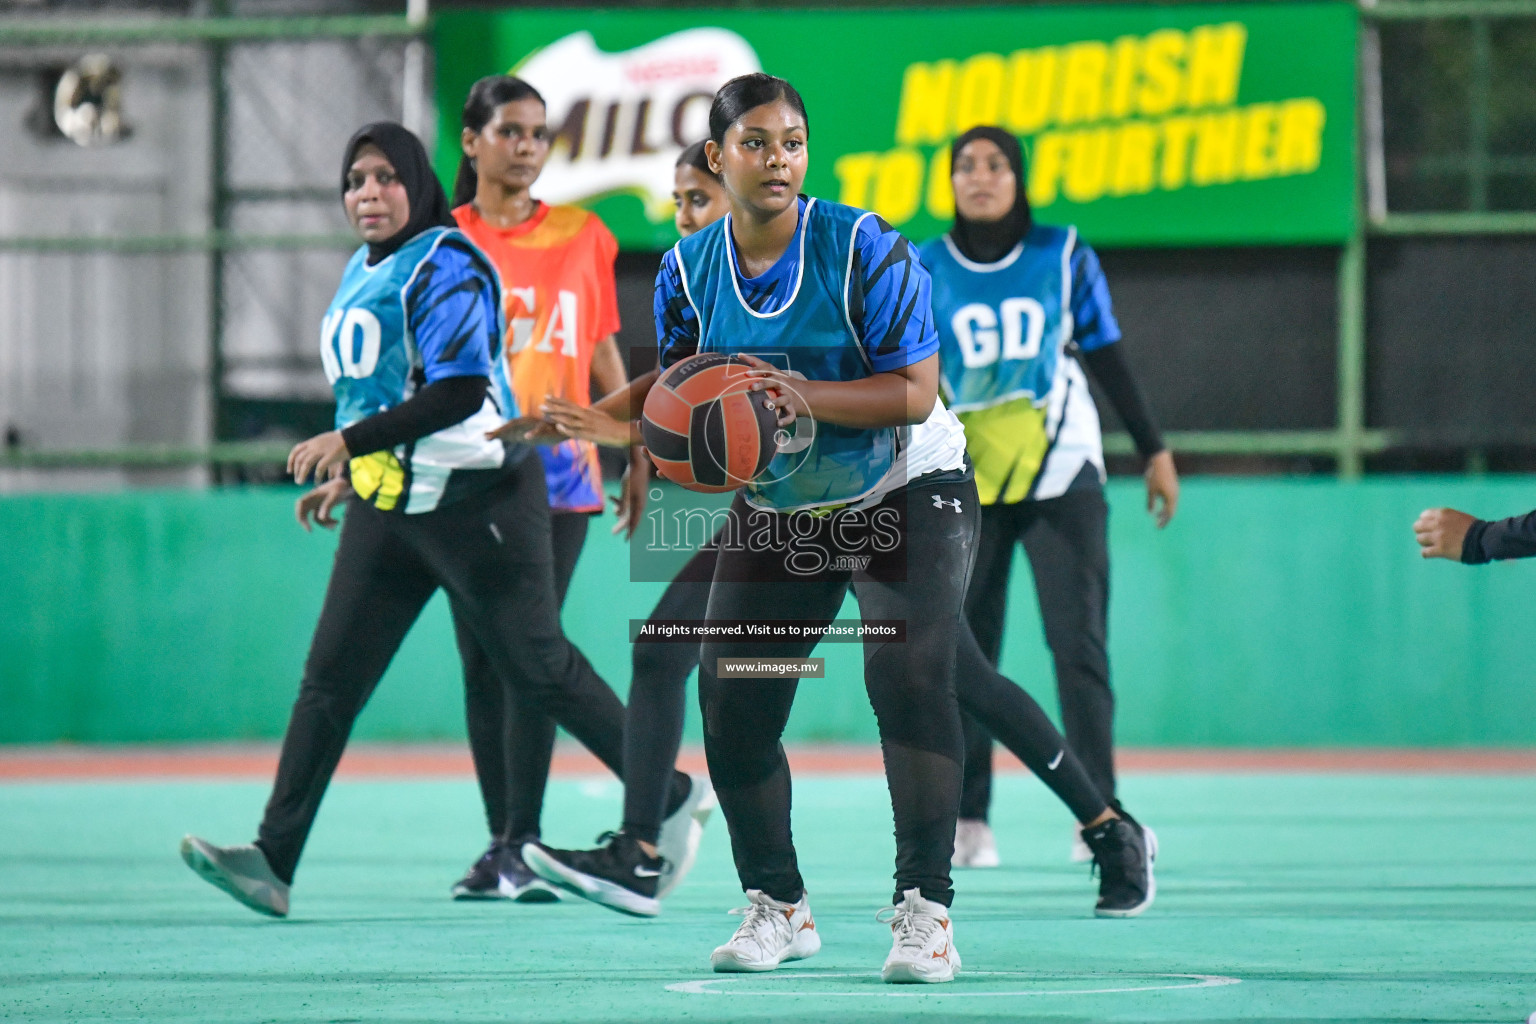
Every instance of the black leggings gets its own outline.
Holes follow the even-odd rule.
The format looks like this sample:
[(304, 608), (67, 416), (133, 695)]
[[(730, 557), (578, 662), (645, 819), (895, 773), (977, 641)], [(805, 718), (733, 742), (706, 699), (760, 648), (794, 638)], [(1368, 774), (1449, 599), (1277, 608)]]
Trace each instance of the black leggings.
[[(963, 718), (984, 722), (989, 752), (993, 734), (1059, 797), (1081, 823), (1092, 821), (1104, 811), (1107, 803), (1048, 716), (1027, 691), (999, 673), (984, 656), (968, 626), (959, 635), (956, 659), (956, 694)], [(679, 748), (683, 725), (685, 680), (699, 663), (699, 644), (679, 641), (633, 644), (633, 680), (626, 712), (624, 759), (626, 781), (624, 831), (650, 841), (659, 827), (669, 771)], [(718, 536), (696, 554), (663, 593), (649, 620), (702, 620), (706, 614), (710, 584), (717, 558)]]
[[(556, 735), (556, 721), (525, 701), (505, 699), (494, 669), (469, 632), (455, 626), (464, 672), (467, 729), (473, 761), (491, 835), (498, 840), (518, 843), (539, 837), (543, 801)], [(549, 517), (552, 560), (557, 607), (562, 607), (588, 532), (591, 514), (576, 512), (552, 512)]]
[(963, 718), (985, 732), (990, 757), (991, 736), (995, 736), (1056, 794), (1080, 822), (1086, 825), (1104, 812), (1109, 802), (1094, 785), (1084, 767), (1041, 707), (1026, 691), (1000, 673), (984, 657), (968, 625), (960, 630), (956, 667), (956, 690)]
[[(680, 745), (684, 721), (686, 678), (699, 665), (699, 642), (675, 642), (633, 643), (631, 688), (627, 699), (623, 753), (625, 789), (622, 830), (638, 839), (654, 843), (669, 804), (669, 789), (675, 795), (677, 774), (673, 768)], [(650, 620), (700, 620), (705, 618), (716, 560), (718, 536), (694, 555), (668, 587), (649, 616)]]
[(330, 581), (284, 741), (275, 784), (256, 840), (279, 878), (290, 882), (322, 798), (347, 741), (353, 723), (422, 608), (439, 587), (447, 592), (461, 643), (466, 636), (490, 666), (508, 698), (520, 695), (550, 714), (616, 772), (621, 762), (623, 707), (561, 630), (554, 588), (542, 461), (529, 455), (494, 488), (430, 512), (412, 515), (380, 511), (355, 498), (348, 505)]
[[(997, 665), (1004, 630), (1009, 579), (1015, 545), (1022, 542), (1032, 567), (1047, 643), (1052, 653), (1065, 734), (1070, 748), (1079, 757), (1096, 789), (1114, 804), (1113, 725), (1114, 699), (1110, 686), (1106, 639), (1108, 590), (1107, 506), (1100, 489), (1074, 491), (1057, 498), (984, 507), (977, 558), (965, 611), (985, 659)], [(960, 816), (985, 820), (990, 802), (992, 737), (972, 716), (967, 716), (965, 784)]]
[[(540, 837), (542, 810), (556, 735), (556, 721), (526, 699), (505, 700), (491, 665), (468, 635), (460, 630), (459, 642), (464, 664), (467, 721), (471, 750), (492, 839), (517, 846)], [(679, 656), (671, 653), (662, 675), (639, 663), (639, 644), (629, 698), (624, 710), (625, 733), (619, 777), (625, 781), (624, 830), (639, 839), (655, 843), (665, 811), (681, 804), (688, 794), (689, 778), (673, 768), (681, 738), (685, 679), (698, 659), (696, 645), (658, 645), (683, 648), (689, 663), (679, 672), (671, 665)], [(557, 598), (562, 607), (593, 517), (588, 513), (556, 512), (551, 515), (551, 541)], [(678, 608), (677, 617), (702, 618), (708, 591), (707, 581), (700, 596), (675, 583), (661, 601), (687, 594), (687, 606)]]
[[(898, 620), (905, 625), (905, 643), (864, 640), (864, 684), (877, 719), (895, 823), (897, 900), (910, 887), (947, 906), (952, 900), (950, 864), (960, 792), (963, 746), (954, 686), (955, 654), (979, 514), (974, 482), (925, 483), (921, 478), (861, 515), (886, 517), (903, 542), (890, 551), (874, 527), (847, 529), (849, 512), (822, 517), (751, 510), (739, 494), (730, 510), (739, 530), (723, 539), (708, 604), (708, 620), (794, 619), (822, 623), (834, 620), (851, 583), (864, 619)], [(702, 645), (699, 682), (707, 760), (728, 827), (741, 885), (789, 903), (805, 892), (790, 832), (791, 782), (781, 740), (799, 678), (722, 678), (718, 670), (721, 657), (807, 657), (816, 644), (814, 638), (779, 641), (711, 640)], [(801, 561), (795, 566), (784, 543), (753, 544), (760, 530), (794, 532)], [(816, 551), (830, 554), (853, 552), (871, 559), (858, 571), (824, 562)]]

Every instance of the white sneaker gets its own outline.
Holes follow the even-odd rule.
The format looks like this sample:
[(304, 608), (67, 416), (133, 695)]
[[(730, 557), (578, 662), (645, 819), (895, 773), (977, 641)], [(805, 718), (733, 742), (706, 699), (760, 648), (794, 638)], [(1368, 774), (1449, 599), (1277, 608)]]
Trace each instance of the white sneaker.
[(997, 868), (1000, 863), (994, 836), (987, 822), (983, 820), (962, 818), (957, 821), (952, 866), (959, 868)]
[(819, 951), (821, 944), (806, 896), (794, 904), (780, 902), (755, 889), (746, 891), (750, 905), (730, 911), (745, 917), (730, 941), (712, 951), (710, 960), (716, 973), (761, 972), (774, 970), (782, 962), (805, 959)]
[(192, 835), (186, 835), (181, 842), (180, 851), (183, 859), (200, 877), (224, 891), (249, 908), (272, 917), (286, 917), (289, 910), (290, 886), (278, 879), (272, 871), (263, 852), (253, 845), (219, 847)]
[(1070, 852), (1070, 863), (1084, 863), (1091, 862), (1094, 858), (1093, 852), (1083, 838), (1083, 829), (1081, 823), (1074, 823), (1073, 828), (1073, 837)]
[(952, 981), (961, 969), (961, 958), (954, 944), (949, 909), (941, 904), (922, 898), (917, 888), (904, 890), (902, 902), (879, 912), (876, 919), (890, 924), (893, 935), (893, 947), (883, 966), (882, 980), (888, 983), (939, 983)]
[(665, 863), (656, 894), (657, 899), (664, 898), (681, 883), (694, 864), (702, 836), (703, 828), (716, 805), (715, 795), (707, 775), (689, 776), (691, 783), (689, 795), (678, 809), (663, 820), (656, 846)]

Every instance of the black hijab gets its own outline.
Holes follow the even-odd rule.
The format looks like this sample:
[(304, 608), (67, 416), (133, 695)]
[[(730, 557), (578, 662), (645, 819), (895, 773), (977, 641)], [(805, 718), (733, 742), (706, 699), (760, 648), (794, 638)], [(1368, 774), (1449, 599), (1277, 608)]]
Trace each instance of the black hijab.
[(407, 192), (409, 203), (409, 217), (405, 227), (383, 242), (369, 243), (368, 264), (373, 265), (387, 257), (424, 230), (437, 226), (455, 227), (446, 195), (432, 167), (424, 147), (415, 135), (398, 123), (382, 121), (365, 125), (353, 135), (346, 146), (342, 169), (342, 193), (347, 191), (346, 180), (358, 149), (367, 142), (377, 147), (389, 161)]
[(974, 140), (985, 139), (997, 145), (1007, 160), (1015, 176), (1017, 191), (1014, 203), (1007, 214), (993, 223), (968, 220), (957, 212), (950, 235), (957, 249), (969, 260), (979, 263), (992, 263), (1002, 258), (1022, 240), (1032, 226), (1032, 212), (1028, 201), (1021, 144), (1016, 136), (997, 127), (979, 126), (970, 129), (954, 140), (951, 151), (951, 168), (964, 147)]

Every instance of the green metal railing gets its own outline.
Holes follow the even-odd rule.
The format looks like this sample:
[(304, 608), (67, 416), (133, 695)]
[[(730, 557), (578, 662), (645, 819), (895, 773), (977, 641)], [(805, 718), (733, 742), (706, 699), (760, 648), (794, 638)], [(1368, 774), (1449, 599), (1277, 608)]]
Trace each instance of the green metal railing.
[(216, 231), (201, 234), (179, 235), (105, 236), (0, 237), (0, 253), (9, 252), (62, 255), (101, 253), (120, 255), (157, 255), (262, 250), (340, 249), (350, 251), (357, 247), (356, 236), (348, 234), (249, 234), (227, 231)]
[(284, 442), (225, 442), (206, 446), (134, 445), (104, 449), (40, 450), (16, 449), (0, 453), (0, 469), (139, 469), (176, 468), (215, 465), (261, 465), (285, 463), (291, 444)]
[[(1166, 437), (1174, 452), (1204, 455), (1332, 458), (1341, 477), (1358, 478), (1366, 457), (1406, 443), (1423, 443), (1423, 435), (1367, 428), (1365, 418), (1367, 240), (1384, 237), (1536, 234), (1536, 211), (1498, 212), (1486, 210), (1488, 176), (1511, 159), (1524, 168), (1526, 159), (1489, 156), (1487, 122), (1491, 19), (1536, 18), (1536, 0), (1365, 0), (1360, 11), (1368, 30), (1381, 23), (1445, 19), (1471, 22), (1474, 65), (1469, 100), (1470, 154), (1452, 159), (1469, 174), (1471, 209), (1465, 212), (1379, 213), (1369, 218), (1359, 197), (1356, 231), (1341, 247), (1337, 273), (1338, 312), (1336, 425), (1332, 430), (1170, 432)], [(202, 43), (210, 46), (217, 62), (228, 44), (267, 40), (364, 37), (420, 38), (428, 27), (423, 21), (406, 17), (347, 16), (300, 18), (151, 18), (104, 21), (68, 19), (0, 19), (0, 46)], [(51, 254), (111, 253), (124, 255), (190, 253), (220, 254), (241, 250), (350, 249), (355, 243), (351, 236), (323, 234), (252, 235), (228, 230), (223, 217), (215, 216), (215, 229), (207, 234), (127, 237), (73, 236), (0, 239), (0, 252)], [(220, 443), (204, 447), (132, 446), (108, 450), (0, 452), (0, 468), (176, 467), (196, 465), (281, 463), (286, 457), (286, 444)], [(210, 357), (216, 387), (223, 378), (216, 303)], [(1108, 454), (1129, 454), (1135, 451), (1127, 435), (1111, 434), (1104, 441)], [(217, 208), (234, 195), (225, 186), (220, 165), (214, 169)], [(222, 96), (215, 96), (215, 117), (221, 116)]]
[(327, 17), (263, 18), (213, 17), (209, 18), (179, 18), (93, 19), (61, 18), (0, 20), (0, 46), (95, 45), (165, 43), (176, 44), (326, 38), (385, 37), (407, 38), (422, 35), (423, 27), (402, 16), (335, 16)]

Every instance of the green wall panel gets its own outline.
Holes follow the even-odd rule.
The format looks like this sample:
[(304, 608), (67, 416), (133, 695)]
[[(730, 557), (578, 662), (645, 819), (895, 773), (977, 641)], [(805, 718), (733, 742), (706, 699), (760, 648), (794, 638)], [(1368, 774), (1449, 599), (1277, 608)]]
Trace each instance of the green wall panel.
[[(1141, 512), (1138, 486), (1119, 482), (1110, 487), (1113, 577), (1110, 640), (1122, 743), (1142, 745), (1525, 745), (1536, 743), (1536, 633), (1528, 625), (1536, 562), (1471, 568), (1419, 559), (1408, 526), (1421, 507), (1447, 503), (1492, 518), (1536, 505), (1536, 482), (1528, 478), (1366, 480), (1192, 480), (1175, 524), (1158, 534)], [(5, 496), (0, 511), (0, 742), (134, 742), (272, 738), (281, 734), (324, 592), (335, 537), (302, 534), (291, 517), (293, 490)], [(371, 739), (443, 739), (463, 736), (462, 688), (446, 606), (438, 599), (427, 608), (359, 723), (356, 735)], [(565, 611), (567, 630), (622, 693), (628, 685), (627, 618), (646, 615), (663, 586), (628, 582), (628, 557), (603, 524), (593, 530)], [(828, 645), (829, 678), (803, 682), (789, 734), (793, 740), (859, 740), (875, 737), (855, 645)], [(1026, 563), (1019, 559), (1011, 595), (1004, 668), (1054, 710), (1053, 685)], [(690, 696), (688, 735), (698, 736), (697, 713)]]

